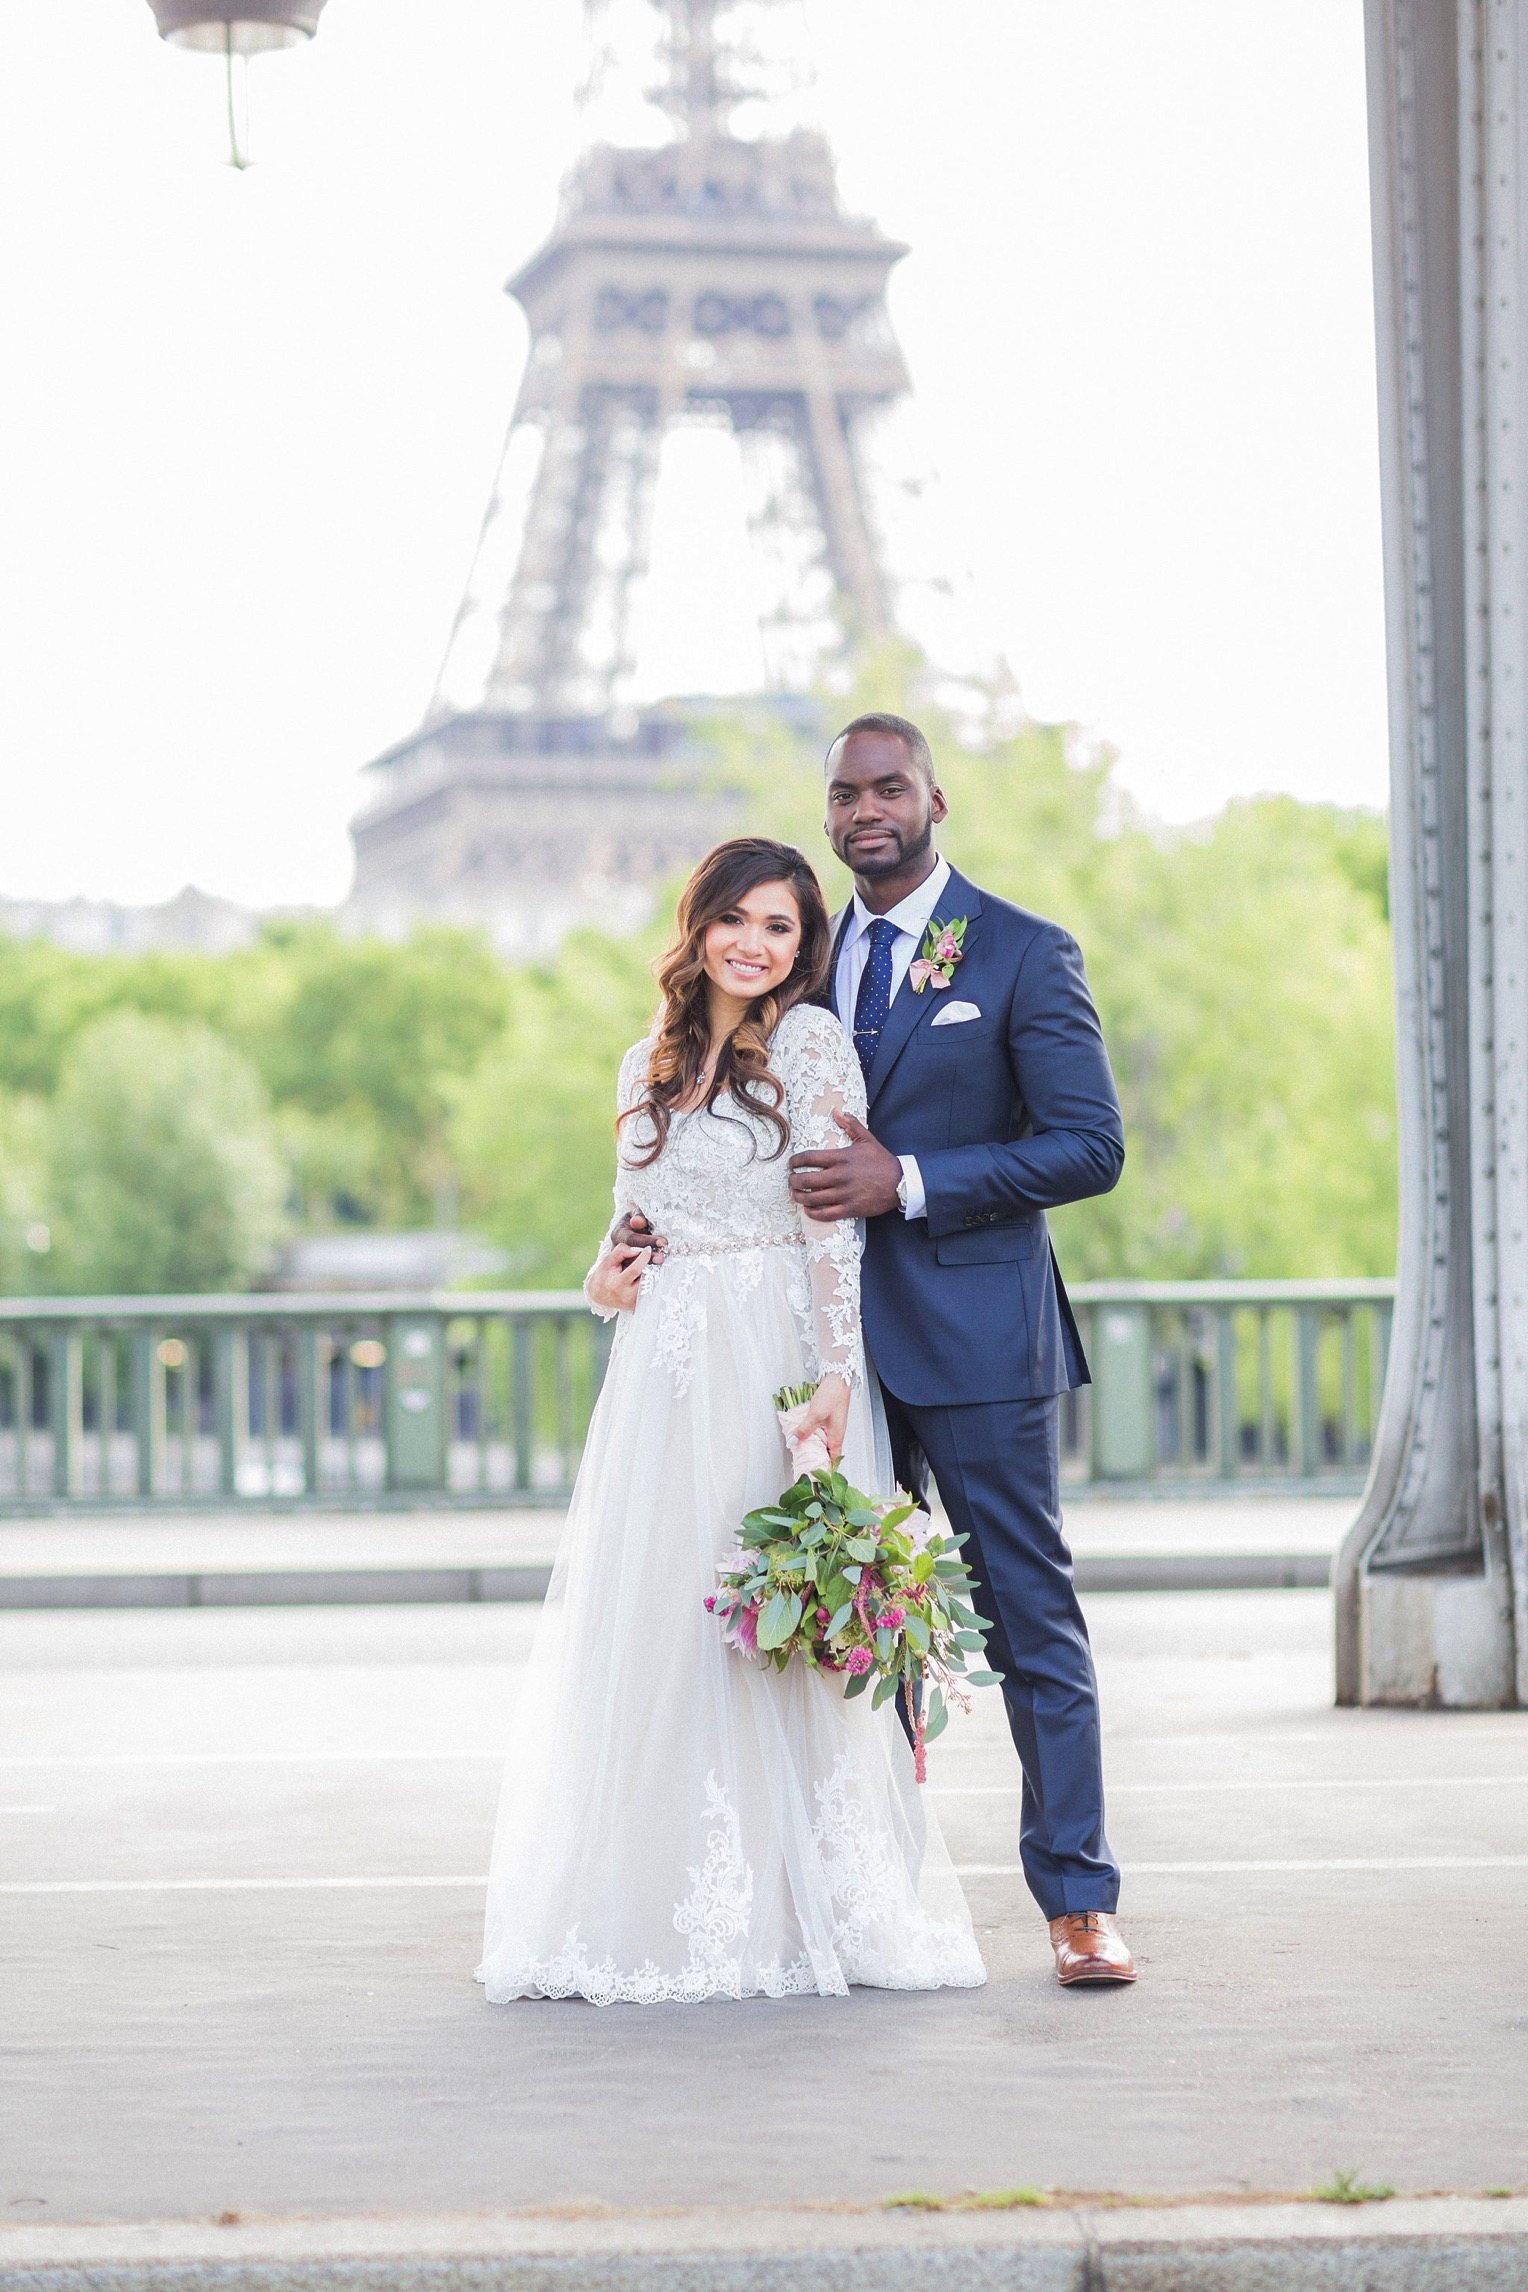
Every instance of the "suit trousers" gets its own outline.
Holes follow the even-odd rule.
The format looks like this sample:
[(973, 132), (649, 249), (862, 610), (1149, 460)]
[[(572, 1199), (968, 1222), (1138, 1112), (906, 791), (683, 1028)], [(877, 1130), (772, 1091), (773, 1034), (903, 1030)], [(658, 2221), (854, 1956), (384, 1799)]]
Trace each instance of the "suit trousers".
[(1120, 1878), (1105, 1836), (1097, 1687), (1087, 1629), (1076, 1598), (1070, 1553), (1062, 1529), (1059, 1490), (1059, 1399), (1055, 1396), (959, 1406), (913, 1406), (883, 1388), (894, 1463), (902, 1487), (924, 1502), (931, 1470), (951, 1526), (971, 1539), (962, 1550), (977, 1587), (977, 1612), (992, 1625), (985, 1638), (989, 1666), (1000, 1672), (1009, 1725), (1023, 1772), (1020, 1855), (1028, 1886), (1048, 1920), (1067, 1912), (1115, 1910)]

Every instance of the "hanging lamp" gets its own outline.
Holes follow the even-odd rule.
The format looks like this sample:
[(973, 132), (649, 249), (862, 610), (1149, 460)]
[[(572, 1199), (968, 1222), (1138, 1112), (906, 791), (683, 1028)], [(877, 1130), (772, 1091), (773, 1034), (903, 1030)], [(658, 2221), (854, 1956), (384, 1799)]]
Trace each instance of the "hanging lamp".
[(326, 0), (222, 0), (148, 0), (162, 39), (189, 50), (220, 55), (225, 59), (231, 163), (240, 170), (248, 165), (247, 135), (241, 135), (236, 97), (235, 58), (242, 62), (255, 54), (299, 44), (315, 36)]

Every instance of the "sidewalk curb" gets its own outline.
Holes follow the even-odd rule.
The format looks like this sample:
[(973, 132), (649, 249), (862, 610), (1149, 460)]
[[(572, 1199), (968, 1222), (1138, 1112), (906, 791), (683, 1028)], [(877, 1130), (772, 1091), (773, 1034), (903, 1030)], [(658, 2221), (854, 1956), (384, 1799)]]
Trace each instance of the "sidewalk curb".
[(551, 1577), (550, 1564), (451, 1568), (345, 1568), (92, 1574), (17, 1574), (0, 1577), (0, 1610), (385, 1605), (460, 1604), (542, 1601)]
[(937, 2215), (824, 2211), (296, 2222), (0, 2229), (0, 2292), (303, 2292), (925, 2292), (1271, 2292), (1517, 2292), (1528, 2285), (1528, 2200), (1420, 2199), (1366, 2207), (1358, 2215), (1296, 2202), (1249, 2206), (1207, 2204)]
[[(0, 1611), (505, 1603), (542, 1601), (551, 1577), (549, 1564), (469, 1567), (335, 1568), (183, 1572), (23, 1574), (0, 1576)], [(1081, 1593), (1325, 1588), (1330, 1581), (1331, 1561), (1320, 1553), (1087, 1555), (1074, 1562), (1076, 1585)]]

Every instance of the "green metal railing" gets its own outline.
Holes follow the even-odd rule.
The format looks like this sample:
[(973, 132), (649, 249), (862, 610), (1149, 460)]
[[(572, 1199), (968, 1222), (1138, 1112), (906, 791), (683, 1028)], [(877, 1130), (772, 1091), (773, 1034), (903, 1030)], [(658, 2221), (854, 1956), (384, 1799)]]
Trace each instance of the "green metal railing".
[[(419, 1295), (82, 1298), (0, 1301), (0, 1513), (121, 1508), (560, 1504), (571, 1488), (608, 1355), (610, 1329), (591, 1316), (580, 1293), (497, 1292)], [(1096, 1382), (1065, 1400), (1062, 1462), (1072, 1493), (1258, 1487), (1355, 1489), (1363, 1483), (1389, 1352), (1390, 1282), (1085, 1284), (1072, 1292)]]
[(226, 1506), (561, 1503), (571, 1486), (608, 1354), (610, 1333), (576, 1292), (424, 1295), (89, 1298), (0, 1301), (0, 1510)]
[(1095, 1381), (1065, 1400), (1062, 1465), (1067, 1479), (1099, 1489), (1265, 1488), (1357, 1492), (1366, 1478), (1388, 1363), (1394, 1284), (1388, 1280), (1140, 1282), (1078, 1284), (1071, 1292)]

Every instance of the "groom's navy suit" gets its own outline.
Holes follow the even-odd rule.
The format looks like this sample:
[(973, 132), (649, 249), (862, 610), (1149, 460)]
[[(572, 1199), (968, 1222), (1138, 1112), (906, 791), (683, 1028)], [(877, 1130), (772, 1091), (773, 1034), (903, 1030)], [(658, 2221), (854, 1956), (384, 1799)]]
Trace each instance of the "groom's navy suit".
[[(1004, 1673), (1003, 1694), (1024, 1777), (1020, 1848), (1027, 1881), (1046, 1916), (1116, 1907), (1119, 1878), (1104, 1832), (1096, 1682), (1060, 1518), (1058, 1394), (1089, 1381), (1086, 1360), (1046, 1232), (1045, 1208), (1109, 1191), (1125, 1159), (1119, 1102), (1077, 944), (1058, 926), (985, 893), (954, 871), (938, 904), (939, 921), (967, 918), (962, 958), (946, 991), (902, 985), (890, 1005), (868, 1074), (869, 1128), (892, 1153), (916, 1157), (927, 1204), (924, 1218), (889, 1213), (867, 1221), (861, 1297), (867, 1343), (884, 1391), (899, 1480), (922, 1497), (931, 1471), (980, 1585), (992, 1667)], [(956, 1002), (977, 1006), (978, 1018), (933, 1025)], [(835, 928), (833, 979), (851, 908)]]

